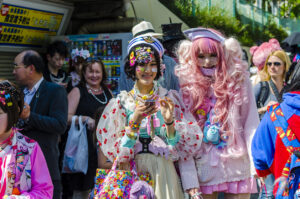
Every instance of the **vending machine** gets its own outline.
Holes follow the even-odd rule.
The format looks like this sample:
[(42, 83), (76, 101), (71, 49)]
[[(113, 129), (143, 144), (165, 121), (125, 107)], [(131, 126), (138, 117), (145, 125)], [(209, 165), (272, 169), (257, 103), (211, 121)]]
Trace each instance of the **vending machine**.
[[(109, 33), (105, 34), (97, 34), (75, 35), (58, 36), (50, 38), (52, 41), (57, 40), (64, 40), (67, 44), (70, 53), (74, 49), (78, 48), (78, 51), (82, 49), (89, 50), (90, 56), (87, 61), (98, 59), (100, 59), (103, 61), (108, 77), (106, 84), (110, 88), (114, 95), (118, 94), (118, 86), (120, 75), (120, 69), (124, 64), (124, 60), (127, 53), (127, 47), (129, 42), (132, 38), (132, 33)], [(68, 63), (65, 64), (68, 65)]]

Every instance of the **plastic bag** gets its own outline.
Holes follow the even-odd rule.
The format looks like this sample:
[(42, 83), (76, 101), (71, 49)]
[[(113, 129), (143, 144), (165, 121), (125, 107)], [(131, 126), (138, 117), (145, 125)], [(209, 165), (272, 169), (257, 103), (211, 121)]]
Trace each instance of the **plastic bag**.
[(72, 119), (71, 127), (68, 133), (68, 136), (66, 145), (64, 153), (63, 164), (62, 173), (77, 173), (81, 172), (85, 174), (87, 173), (88, 165), (88, 144), (87, 140), (86, 123), (84, 124), (83, 125), (81, 116), (79, 116), (78, 121), (79, 130), (75, 124), (75, 123), (77, 116), (73, 116)]

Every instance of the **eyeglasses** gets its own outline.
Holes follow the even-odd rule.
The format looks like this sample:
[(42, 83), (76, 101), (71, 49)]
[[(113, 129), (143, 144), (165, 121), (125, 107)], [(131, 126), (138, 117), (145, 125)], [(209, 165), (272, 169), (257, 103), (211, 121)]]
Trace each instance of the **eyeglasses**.
[(15, 63), (13, 63), (13, 66), (16, 71), (18, 69), (24, 67), (23, 65)]
[(267, 64), (265, 64), (269, 67), (273, 65), (272, 64), (277, 67), (281, 66), (282, 64), (279, 62), (267, 62)]

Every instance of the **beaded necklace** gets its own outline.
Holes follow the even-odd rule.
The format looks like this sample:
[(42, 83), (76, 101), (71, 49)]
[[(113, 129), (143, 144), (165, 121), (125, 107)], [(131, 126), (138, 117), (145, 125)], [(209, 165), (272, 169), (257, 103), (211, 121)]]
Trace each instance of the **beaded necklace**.
[(144, 103), (147, 99), (150, 99), (157, 100), (159, 96), (158, 95), (158, 83), (159, 82), (155, 81), (152, 83), (154, 84), (152, 89), (149, 93), (149, 94), (144, 95), (140, 93), (139, 89), (137, 88), (137, 84), (136, 82), (132, 90), (130, 91), (133, 96), (134, 99), (137, 105), (139, 102), (139, 101)]
[(93, 94), (93, 90), (94, 92), (98, 92), (102, 90), (100, 86), (100, 89), (94, 89), (90, 88), (86, 83), (86, 86), (88, 90), (89, 94), (91, 94), (95, 100), (102, 104), (106, 104), (107, 102), (107, 97), (104, 91), (103, 92), (105, 99), (104, 101), (101, 101), (98, 97)]

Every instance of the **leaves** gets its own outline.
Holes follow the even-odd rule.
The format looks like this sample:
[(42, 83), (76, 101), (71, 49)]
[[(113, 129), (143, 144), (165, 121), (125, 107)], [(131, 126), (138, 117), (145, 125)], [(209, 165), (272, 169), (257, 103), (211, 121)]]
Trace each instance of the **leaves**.
[(271, 38), (276, 38), (279, 42), (283, 40), (288, 35), (282, 27), (278, 27), (276, 23), (269, 17), (268, 22), (264, 27), (262, 27), (256, 24), (253, 26), (250, 24), (242, 24), (238, 12), (236, 18), (231, 16), (227, 11), (219, 7), (211, 7), (210, 9), (201, 7), (201, 9), (196, 6), (194, 15), (192, 9), (192, 1), (184, 0), (159, 0), (164, 4), (180, 18), (191, 27), (199, 27), (199, 26), (217, 29), (227, 36), (232, 36), (236, 38), (240, 41), (242, 45), (247, 46), (251, 46), (260, 41), (267, 41)]

